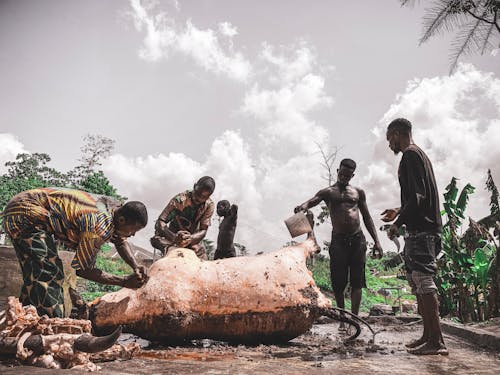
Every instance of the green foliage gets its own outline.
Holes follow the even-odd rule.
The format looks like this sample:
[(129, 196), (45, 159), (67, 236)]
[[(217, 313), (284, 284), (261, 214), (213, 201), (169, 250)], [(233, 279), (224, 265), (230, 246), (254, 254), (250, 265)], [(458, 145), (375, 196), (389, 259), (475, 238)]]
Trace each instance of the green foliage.
[(443, 227), (443, 255), (438, 261), (438, 271), (436, 275), (436, 283), (439, 293), (441, 314), (458, 317), (464, 322), (472, 320), (482, 320), (488, 316), (491, 309), (486, 298), (493, 281), (492, 273), (496, 251), (496, 247), (489, 237), (483, 238), (482, 234), (474, 235), (469, 234), (476, 228), (471, 228), (468, 236), (460, 236), (459, 231), (465, 217), (464, 213), (468, 202), (469, 196), (474, 192), (474, 188), (468, 183), (458, 195), (457, 179), (453, 178), (446, 189), (443, 214), (448, 219)]
[(497, 215), (500, 213), (499, 198), (499, 192), (493, 179), (491, 174), (491, 170), (488, 170), (487, 175), (488, 175), (486, 183), (486, 189), (491, 193), (490, 204), (490, 213), (493, 215)]
[[(386, 288), (394, 288), (399, 287), (403, 288), (407, 291), (401, 293), (405, 300), (414, 300), (414, 296), (409, 294), (410, 289), (406, 280), (402, 280), (396, 276), (400, 272), (399, 268), (389, 269), (385, 269), (384, 263), (388, 260), (388, 256), (385, 256), (381, 259), (375, 259), (367, 258), (366, 269), (366, 276), (367, 288), (363, 290), (362, 299), (360, 309), (363, 312), (368, 312), (373, 305), (382, 303), (395, 304), (395, 297), (385, 297), (377, 293), (378, 290)], [(311, 267), (312, 276), (317, 286), (325, 292), (333, 293), (330, 276), (330, 262), (329, 258), (319, 256)], [(348, 294), (346, 297), (346, 308), (351, 308)]]
[(40, 153), (26, 154), (28, 153), (21, 153), (16, 156), (16, 160), (5, 163), (5, 165), (8, 169), (6, 174), (0, 176), (0, 212), (13, 196), (23, 191), (31, 189), (49, 186), (66, 186), (67, 182), (65, 175), (46, 165), (51, 159), (48, 154)]
[(100, 160), (112, 151), (114, 140), (97, 135), (93, 136), (88, 135), (84, 139), (85, 144), (82, 148), (83, 155), (81, 161), (82, 163), (66, 174), (46, 165), (51, 161), (51, 157), (45, 153), (21, 153), (16, 156), (16, 160), (5, 163), (8, 172), (0, 177), (0, 212), (13, 196), (23, 191), (47, 186), (63, 187), (79, 189), (92, 193), (115, 197), (122, 201), (126, 199), (120, 196), (101, 170), (96, 172), (94, 168), (101, 165)]
[[(132, 269), (120, 258), (113, 259), (108, 256), (111, 248), (110, 244), (106, 244), (101, 247), (101, 251), (96, 258), (96, 268), (111, 274), (121, 276), (132, 273)], [(84, 280), (84, 290), (80, 295), (87, 301), (91, 301), (98, 297), (99, 297), (106, 293), (120, 290), (122, 288), (118, 286), (107, 285), (88, 280)]]
[(248, 255), (248, 251), (245, 245), (243, 245), (238, 243), (234, 243), (235, 248), (237, 251), (237, 256), (246, 256)]
[(215, 250), (214, 241), (208, 239), (204, 239), (203, 238), (202, 243), (205, 248), (207, 257), (209, 260), (213, 260), (215, 254)]
[(82, 190), (96, 194), (106, 195), (107, 196), (114, 197), (124, 202), (126, 199), (118, 194), (116, 188), (112, 186), (107, 178), (101, 170), (97, 172), (93, 172), (85, 177), (84, 179), (79, 182), (78, 188)]

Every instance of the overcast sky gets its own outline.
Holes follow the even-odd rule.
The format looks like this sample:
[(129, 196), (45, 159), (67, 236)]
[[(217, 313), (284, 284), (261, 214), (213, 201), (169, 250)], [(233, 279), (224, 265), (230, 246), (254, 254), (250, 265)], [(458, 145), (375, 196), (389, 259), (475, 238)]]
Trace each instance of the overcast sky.
[[(0, 0), (0, 173), (5, 171), (3, 164), (20, 152), (47, 152), (52, 158), (51, 166), (66, 171), (76, 165), (85, 134), (100, 134), (117, 141), (112, 156), (104, 162), (103, 170), (122, 195), (147, 203), (151, 224), (136, 236), (135, 242), (147, 248), (155, 218), (174, 194), (191, 187), (194, 181), (206, 173), (215, 177), (217, 184), (214, 200), (227, 199), (240, 205), (239, 224), (235, 240), (255, 251), (272, 250), (291, 240), (282, 222), (296, 207), (326, 185), (318, 145), (325, 150), (339, 148), (337, 162), (346, 156), (357, 161), (358, 169), (352, 183), (367, 191), (368, 205), (378, 227), (381, 210), (399, 205), (398, 160), (387, 147), (384, 128), (391, 119), (404, 116), (414, 122), (414, 140), (427, 152), (433, 162), (441, 193), (453, 175), (478, 187), (467, 212), (476, 219), (488, 214), (488, 196), (483, 187), (487, 169), (491, 168), (496, 182), (500, 185), (500, 53), (465, 57), (456, 72), (449, 76), (450, 35), (438, 36), (418, 47), (425, 1), (413, 8), (401, 8), (398, 0), (370, 1), (237, 1), (233, 0), (159, 1), (10, 1)], [(328, 240), (330, 228), (324, 226), (318, 230), (321, 240)], [(216, 240), (218, 223), (215, 219), (207, 237)]]

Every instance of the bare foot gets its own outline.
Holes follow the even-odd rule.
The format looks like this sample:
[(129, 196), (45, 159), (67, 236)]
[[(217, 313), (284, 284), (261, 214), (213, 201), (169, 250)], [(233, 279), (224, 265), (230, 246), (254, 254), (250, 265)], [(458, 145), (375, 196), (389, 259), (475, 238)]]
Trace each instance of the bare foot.
[(410, 348), (415, 348), (425, 343), (426, 341), (426, 340), (423, 336), (418, 339), (410, 341), (409, 343), (405, 344), (405, 347)]
[(339, 326), (338, 331), (341, 333), (347, 333), (347, 328), (344, 323), (345, 322), (341, 322)]
[(448, 355), (449, 353), (446, 347), (442, 344), (433, 345), (427, 342), (422, 345), (416, 348), (410, 349), (407, 350), (408, 353), (416, 355)]

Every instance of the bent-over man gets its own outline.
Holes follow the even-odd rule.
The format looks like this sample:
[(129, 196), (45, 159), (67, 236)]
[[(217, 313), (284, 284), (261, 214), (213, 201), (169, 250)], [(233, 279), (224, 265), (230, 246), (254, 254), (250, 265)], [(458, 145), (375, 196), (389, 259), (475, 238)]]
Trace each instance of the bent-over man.
[(344, 293), (349, 279), (351, 290), (351, 310), (353, 314), (358, 314), (362, 295), (362, 288), (366, 287), (365, 273), (366, 251), (367, 247), (365, 238), (361, 229), (359, 213), (361, 213), (366, 227), (374, 241), (373, 251), (382, 256), (382, 249), (380, 245), (373, 221), (368, 210), (365, 193), (362, 189), (349, 185), (357, 165), (352, 159), (343, 159), (337, 172), (337, 182), (333, 185), (321, 190), (312, 198), (296, 208), (294, 212), (305, 211), (317, 205), (322, 201), (328, 206), (332, 224), (332, 236), (329, 250), (330, 256), (330, 268), (331, 280), (336, 302), (338, 307), (344, 308)]
[[(40, 315), (46, 314), (50, 317), (64, 317), (64, 297), (62, 285), (64, 278), (63, 264), (58, 255), (54, 240), (59, 240), (70, 249), (76, 250), (71, 264), (78, 276), (104, 284), (133, 288), (138, 288), (148, 280), (145, 269), (136, 262), (126, 238), (132, 236), (147, 225), (147, 209), (141, 202), (134, 201), (118, 206), (106, 197), (93, 195), (83, 191), (60, 188), (40, 188), (19, 193), (9, 201), (3, 213), (3, 226), (6, 233), (10, 237), (20, 264), (23, 278), (20, 300), (22, 304), (35, 306)], [(132, 267), (134, 273), (125, 277), (109, 274), (95, 267), (96, 256), (102, 245), (107, 242), (112, 242), (125, 262)]]
[(211, 217), (214, 211), (214, 204), (210, 197), (215, 189), (215, 182), (213, 178), (209, 176), (204, 176), (197, 181), (194, 185), (193, 190), (188, 190), (178, 194), (171, 199), (160, 215), (155, 225), (155, 235), (151, 239), (151, 243), (153, 247), (161, 251), (163, 255), (172, 249), (180, 247), (192, 249), (200, 259), (207, 259), (206, 251), (201, 242), (206, 235), (208, 228), (211, 223)]

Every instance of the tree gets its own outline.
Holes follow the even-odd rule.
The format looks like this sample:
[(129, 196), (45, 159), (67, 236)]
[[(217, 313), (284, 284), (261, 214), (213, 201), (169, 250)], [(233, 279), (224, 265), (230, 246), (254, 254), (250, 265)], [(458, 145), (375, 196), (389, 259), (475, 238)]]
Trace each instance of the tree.
[(110, 184), (109, 180), (102, 171), (98, 171), (90, 174), (86, 177), (80, 182), (79, 187), (82, 190), (96, 194), (105, 195), (110, 197), (114, 197), (123, 202), (127, 199), (119, 195), (115, 187)]
[[(338, 152), (338, 148), (335, 148), (332, 150), (325, 151), (320, 144), (316, 143), (322, 158), (321, 164), (327, 172), (321, 177), (328, 182), (328, 186), (332, 185), (335, 177), (334, 170), (334, 165)], [(320, 206), (321, 210), (318, 216), (318, 221), (315, 225), (320, 225), (329, 219), (329, 208), (324, 204)]]
[(0, 210), (2, 210), (11, 198), (15, 195), (23, 191), (36, 188), (50, 186), (59, 186), (63, 187), (67, 185), (68, 180), (66, 175), (46, 165), (51, 159), (49, 155), (44, 153), (35, 153), (31, 154), (25, 153), (21, 153), (16, 156), (16, 160), (5, 163), (8, 168), (7, 173), (0, 177)]
[(83, 138), (84, 144), (80, 149), (83, 154), (79, 160), (81, 163), (68, 173), (73, 183), (76, 187), (80, 187), (83, 181), (85, 181), (88, 177), (96, 172), (96, 168), (102, 165), (101, 160), (109, 156), (114, 147), (115, 140), (99, 135), (94, 135), (88, 134)]
[[(433, 6), (427, 9), (423, 19), (424, 31), (418, 45), (420, 45), (428, 41), (430, 38), (444, 30), (449, 31), (458, 30), (455, 39), (452, 43), (452, 51), (450, 57), (451, 63), (450, 72), (454, 71), (460, 58), (464, 55), (475, 53), (483, 54), (491, 50), (494, 46), (493, 40), (500, 36), (500, 0), (437, 0), (433, 2)], [(415, 0), (400, 0), (403, 6), (413, 5)]]

